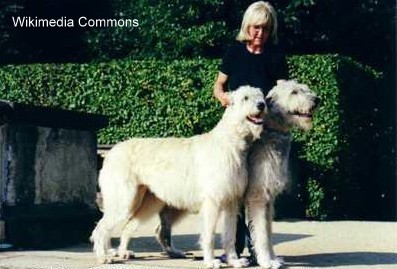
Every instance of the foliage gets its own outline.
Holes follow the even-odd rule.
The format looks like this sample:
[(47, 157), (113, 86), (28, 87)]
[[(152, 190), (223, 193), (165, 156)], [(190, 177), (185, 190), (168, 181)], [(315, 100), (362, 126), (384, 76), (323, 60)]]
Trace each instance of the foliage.
[(99, 143), (114, 143), (132, 136), (189, 136), (207, 130), (213, 126), (219, 117), (220, 107), (212, 97), (211, 89), (217, 67), (219, 61), (215, 60), (164, 61), (152, 60), (142, 61), (130, 60), (91, 64), (64, 64), (60, 65), (48, 64), (5, 66), (0, 70), (0, 98), (21, 102), (108, 115), (110, 121), (110, 126), (99, 134)]
[(308, 207), (306, 211), (306, 215), (308, 218), (312, 218), (319, 219), (321, 220), (326, 218), (326, 213), (322, 212), (324, 211), (323, 205), (324, 195), (324, 190), (323, 188), (318, 181), (310, 178), (307, 182), (307, 186), (306, 186), (308, 194), (309, 194), (309, 200)]
[[(105, 31), (100, 28), (88, 33), (86, 39), (89, 45), (87, 49), (94, 57), (109, 58), (113, 58), (123, 56), (127, 54), (136, 58), (150, 57), (161, 58), (178, 58), (182, 56), (208, 56), (209, 52), (222, 43), (227, 32), (225, 24), (219, 14), (221, 15), (222, 1), (200, 1), (196, 0), (165, 2), (161, 1), (144, 0), (138, 1), (124, 1), (109, 1), (110, 9), (108, 16), (114, 18), (136, 18), (139, 22), (139, 27), (133, 29), (119, 27)], [(104, 16), (103, 9), (98, 9), (98, 16)]]
[[(226, 39), (231, 36), (224, 19), (223, 0), (210, 1), (190, 0), (166, 2), (155, 0), (141, 0), (137, 1), (117, 0), (88, 0), (84, 1), (74, 0), (63, 0), (51, 2), (44, 0), (37, 0), (34, 4), (26, 0), (12, 0), (0, 5), (0, 63), (31, 62), (85, 62), (95, 60), (101, 61), (126, 57), (132, 57), (136, 59), (151, 58), (171, 59), (185, 57), (217, 57), (221, 54), (220, 47), (227, 44)], [(12, 18), (17, 16), (35, 18), (66, 18), (75, 20), (75, 27), (15, 27), (12, 22)], [(78, 18), (82, 16), (92, 19), (136, 19), (139, 23), (139, 27), (81, 27), (77, 25)]]

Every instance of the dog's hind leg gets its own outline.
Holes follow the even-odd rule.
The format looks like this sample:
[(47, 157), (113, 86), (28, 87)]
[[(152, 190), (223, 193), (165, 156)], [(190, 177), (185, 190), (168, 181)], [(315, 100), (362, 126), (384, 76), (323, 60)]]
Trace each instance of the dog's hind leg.
[(214, 254), (214, 240), (217, 222), (220, 214), (220, 208), (211, 198), (206, 198), (202, 205), (201, 212), (203, 216), (203, 222), (204, 226), (203, 230), (201, 234), (201, 246), (203, 250), (203, 257), (205, 265), (209, 268), (220, 268), (221, 262), (219, 259), (215, 259)]
[(129, 236), (133, 233), (132, 232), (136, 230), (137, 226), (137, 222), (135, 221), (134, 221), (133, 217), (136, 211), (140, 208), (145, 195), (147, 191), (147, 187), (141, 185), (137, 187), (136, 195), (134, 197), (133, 202), (132, 200), (130, 211), (132, 212), (131, 216), (128, 221), (125, 225), (122, 230), (122, 234), (120, 239), (120, 243), (117, 249), (116, 254), (123, 259), (129, 259), (133, 257), (135, 253), (128, 251)]
[(162, 247), (164, 252), (171, 258), (185, 258), (186, 256), (184, 252), (173, 247), (172, 243), (171, 232), (172, 226), (177, 222), (184, 216), (186, 212), (184, 210), (180, 210), (169, 206), (165, 206), (161, 211), (159, 215), (160, 219), (160, 223), (156, 229), (156, 238), (158, 242)]
[(93, 248), (96, 255), (99, 263), (109, 263), (111, 262), (111, 258), (107, 257), (107, 253), (110, 246), (110, 240), (111, 232), (107, 227), (111, 226), (107, 223), (111, 222), (111, 218), (104, 216), (103, 216), (97, 224), (91, 235), (90, 239), (93, 244), (94, 244)]
[(238, 201), (231, 201), (224, 212), (223, 227), (222, 235), (223, 245), (224, 250), (226, 254), (226, 258), (228, 263), (234, 267), (240, 268), (241, 267), (245, 267), (249, 265), (249, 261), (244, 258), (239, 259), (235, 247), (236, 236), (237, 224), (237, 217), (239, 208)]
[(136, 208), (133, 215), (126, 224), (123, 229), (120, 239), (120, 243), (117, 250), (117, 253), (121, 258), (126, 259), (132, 258), (134, 255), (132, 251), (128, 251), (128, 245), (130, 241), (132, 233), (137, 229), (140, 224), (148, 219), (152, 216), (161, 211), (164, 206), (164, 202), (160, 200), (153, 194), (145, 189), (146, 192), (141, 195), (141, 199), (139, 203), (139, 207)]
[(115, 227), (124, 222), (125, 224), (131, 215), (128, 213), (120, 214), (114, 215), (116, 214), (110, 214), (105, 212), (103, 217), (98, 223), (91, 235), (90, 239), (94, 244), (94, 251), (96, 255), (99, 262), (102, 263), (110, 263), (113, 261), (112, 258), (113, 255), (109, 255), (111, 234)]
[(134, 200), (138, 192), (138, 187), (134, 184), (124, 184), (129, 181), (127, 176), (118, 170), (107, 169), (105, 166), (101, 171), (99, 180), (103, 199), (103, 210), (104, 214), (102, 218), (98, 223), (91, 235), (91, 240), (94, 244), (94, 251), (100, 263), (111, 263), (114, 255), (109, 254), (111, 234), (114, 229), (119, 225), (125, 225), (131, 217), (133, 212), (131, 210), (134, 206)]

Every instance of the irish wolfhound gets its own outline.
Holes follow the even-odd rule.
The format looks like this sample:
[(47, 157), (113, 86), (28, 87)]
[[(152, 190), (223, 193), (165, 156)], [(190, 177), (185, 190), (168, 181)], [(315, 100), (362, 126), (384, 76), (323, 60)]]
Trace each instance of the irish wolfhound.
[(245, 203), (247, 211), (249, 226), (251, 232), (255, 254), (259, 265), (264, 268), (278, 268), (282, 266), (282, 260), (275, 255), (271, 241), (273, 212), (273, 207), (276, 196), (284, 189), (288, 180), (288, 163), (291, 139), (290, 130), (295, 127), (304, 130), (309, 130), (312, 125), (312, 119), (313, 113), (319, 102), (319, 98), (304, 84), (300, 84), (292, 80), (287, 81), (282, 80), (267, 94), (266, 101), (268, 108), (268, 113), (265, 119), (264, 124), (265, 131), (262, 133), (261, 138), (255, 142), (250, 151), (248, 159), (249, 182), (245, 198)]
[(223, 235), (223, 245), (229, 263), (235, 267), (245, 266), (247, 261), (238, 257), (234, 248), (238, 203), (243, 197), (248, 179), (246, 166), (247, 150), (253, 140), (259, 138), (263, 128), (263, 114), (265, 110), (265, 99), (260, 89), (244, 86), (230, 94), (231, 104), (225, 111), (220, 121), (210, 132), (188, 138), (134, 138), (115, 145), (106, 156), (99, 177), (99, 181), (103, 202), (103, 216), (92, 233), (91, 239), (94, 244), (94, 250), (100, 262), (112, 262), (109, 252), (111, 231), (119, 224), (125, 224), (121, 237), (118, 255), (125, 258), (130, 255), (127, 248), (131, 230), (152, 215), (159, 213), (164, 206), (168, 205), (178, 209), (193, 212), (201, 211), (204, 225), (201, 235), (201, 241), (205, 265), (209, 267), (220, 267), (220, 261), (214, 258), (213, 243), (217, 220), (222, 211), (227, 220)]
[[(291, 139), (290, 130), (294, 127), (305, 130), (310, 129), (312, 124), (312, 114), (318, 105), (319, 99), (305, 84), (300, 84), (292, 80), (280, 80), (274, 88), (267, 94), (266, 101), (269, 110), (264, 121), (264, 130), (260, 139), (255, 142), (248, 153), (248, 162), (249, 180), (245, 197), (245, 203), (247, 210), (249, 225), (258, 262), (261, 267), (268, 268), (278, 268), (282, 266), (282, 260), (275, 255), (270, 237), (272, 232), (271, 227), (273, 215), (273, 206), (276, 196), (284, 189), (288, 179), (288, 162)], [(160, 224), (157, 230), (157, 240), (170, 257), (183, 257), (184, 253), (174, 248), (171, 243), (171, 227), (185, 213), (177, 209), (166, 206), (160, 213)]]

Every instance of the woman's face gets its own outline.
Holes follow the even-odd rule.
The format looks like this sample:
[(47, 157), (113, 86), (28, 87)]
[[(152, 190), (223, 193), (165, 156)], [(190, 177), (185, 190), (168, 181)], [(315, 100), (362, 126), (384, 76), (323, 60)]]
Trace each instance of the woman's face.
[(270, 34), (270, 29), (268, 25), (260, 24), (256, 24), (254, 25), (250, 25), (248, 29), (248, 32), (251, 39), (249, 43), (250, 43), (251, 46), (263, 46), (266, 41), (267, 41)]

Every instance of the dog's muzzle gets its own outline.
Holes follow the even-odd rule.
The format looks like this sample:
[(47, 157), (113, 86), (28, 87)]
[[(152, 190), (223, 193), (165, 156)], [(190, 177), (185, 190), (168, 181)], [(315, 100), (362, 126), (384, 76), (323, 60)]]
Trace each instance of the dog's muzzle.
[(260, 113), (255, 115), (250, 115), (246, 117), (247, 120), (254, 124), (259, 125), (263, 124), (263, 120)]
[(254, 124), (259, 125), (263, 124), (262, 112), (265, 110), (266, 106), (266, 105), (263, 101), (257, 103), (257, 107), (260, 112), (259, 113), (247, 116), (247, 120)]

